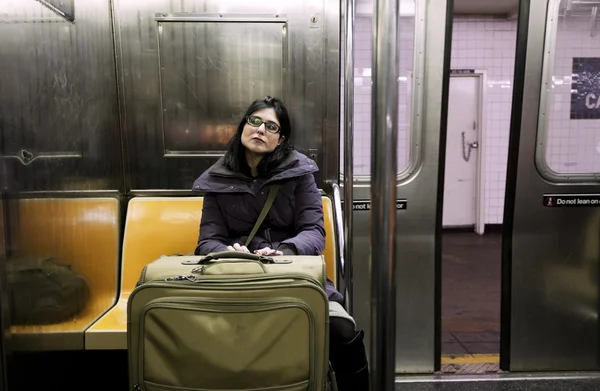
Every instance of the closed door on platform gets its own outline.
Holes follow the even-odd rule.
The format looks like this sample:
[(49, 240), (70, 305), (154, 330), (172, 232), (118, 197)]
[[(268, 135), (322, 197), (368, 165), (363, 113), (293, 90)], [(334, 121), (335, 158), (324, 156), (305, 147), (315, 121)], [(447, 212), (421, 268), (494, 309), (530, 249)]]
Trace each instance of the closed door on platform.
[(452, 76), (450, 80), (446, 150), (444, 191), (443, 226), (448, 227), (474, 226), (477, 218), (477, 187), (479, 160), (479, 144), (480, 126), (479, 122), (480, 98), (480, 78), (476, 76)]

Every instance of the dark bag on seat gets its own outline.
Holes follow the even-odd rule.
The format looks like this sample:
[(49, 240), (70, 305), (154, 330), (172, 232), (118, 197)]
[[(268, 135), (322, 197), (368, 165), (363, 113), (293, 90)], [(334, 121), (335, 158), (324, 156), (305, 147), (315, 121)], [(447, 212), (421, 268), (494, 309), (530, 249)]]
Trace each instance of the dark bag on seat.
[(89, 297), (89, 286), (83, 278), (68, 267), (56, 263), (53, 258), (33, 255), (25, 255), (9, 258), (6, 265), (8, 287), (10, 302), (11, 323), (17, 325), (36, 325), (60, 323), (69, 319), (78, 314), (85, 306)]

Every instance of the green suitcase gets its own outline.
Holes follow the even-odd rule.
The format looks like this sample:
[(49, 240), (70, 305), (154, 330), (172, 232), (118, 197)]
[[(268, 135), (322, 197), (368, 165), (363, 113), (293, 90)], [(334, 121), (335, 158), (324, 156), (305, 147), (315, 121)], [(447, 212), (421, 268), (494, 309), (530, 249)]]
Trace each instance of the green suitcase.
[(128, 347), (131, 389), (136, 390), (158, 391), (181, 390), (281, 390), (292, 391), (309, 390), (320, 391), (331, 387), (328, 377), (329, 364), (328, 360), (329, 330), (328, 302), (325, 290), (325, 264), (322, 256), (277, 256), (269, 257), (237, 252), (223, 252), (200, 256), (164, 256), (149, 264), (143, 269), (141, 278), (128, 300)]

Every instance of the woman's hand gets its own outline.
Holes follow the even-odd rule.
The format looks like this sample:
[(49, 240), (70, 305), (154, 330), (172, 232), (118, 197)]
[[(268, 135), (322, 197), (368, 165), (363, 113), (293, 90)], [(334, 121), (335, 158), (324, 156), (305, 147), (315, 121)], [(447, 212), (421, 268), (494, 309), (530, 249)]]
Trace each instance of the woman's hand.
[(227, 250), (230, 251), (234, 251), (241, 252), (250, 253), (250, 252), (246, 246), (243, 246), (237, 243), (234, 243), (233, 246), (227, 246)]
[(254, 251), (255, 254), (264, 255), (262, 256), (275, 255), (282, 255), (284, 254), (280, 251), (272, 249), (268, 247), (265, 247), (265, 248), (257, 250)]

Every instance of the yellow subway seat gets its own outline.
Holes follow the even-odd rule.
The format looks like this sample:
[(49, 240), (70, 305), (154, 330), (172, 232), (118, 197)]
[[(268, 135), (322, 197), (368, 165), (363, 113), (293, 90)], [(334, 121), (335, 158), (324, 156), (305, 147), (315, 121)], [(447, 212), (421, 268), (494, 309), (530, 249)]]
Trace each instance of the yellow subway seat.
[[(203, 197), (138, 197), (131, 200), (128, 207), (123, 243), (121, 294), (117, 305), (86, 331), (85, 338), (86, 349), (125, 349), (127, 345), (126, 335), (127, 319), (127, 299), (135, 287), (144, 266), (163, 255), (193, 253), (197, 242), (203, 202)], [(335, 226), (332, 203), (329, 198), (323, 196), (324, 222), (326, 233), (326, 247), (323, 253), (327, 265), (327, 275), (335, 284), (336, 260), (337, 254), (336, 245)]]
[(16, 205), (11, 212), (12, 229), (14, 233), (13, 251), (18, 254), (28, 254), (53, 257), (59, 262), (68, 265), (85, 279), (90, 289), (90, 296), (85, 308), (72, 319), (60, 323), (45, 325), (12, 325), (11, 330), (16, 350), (39, 350), (84, 349), (82, 333), (115, 303), (117, 296), (119, 247), (119, 201), (115, 198), (71, 198), (65, 199), (49, 198), (47, 199), (23, 199), (15, 201)]

